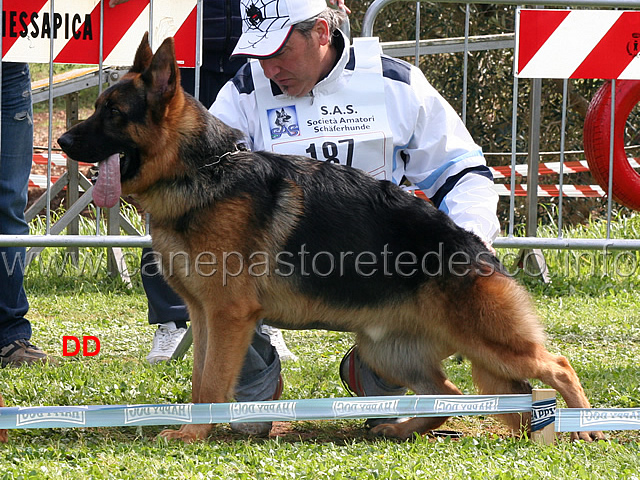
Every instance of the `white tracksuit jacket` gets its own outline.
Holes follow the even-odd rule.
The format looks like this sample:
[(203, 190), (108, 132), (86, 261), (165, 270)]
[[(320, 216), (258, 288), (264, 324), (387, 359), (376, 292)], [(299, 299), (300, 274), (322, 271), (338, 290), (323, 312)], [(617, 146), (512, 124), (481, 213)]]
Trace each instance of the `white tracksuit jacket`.
[[(420, 70), (404, 61), (380, 54), (384, 81), (384, 99), (393, 146), (392, 181), (398, 184), (405, 177), (414, 186), (424, 191), (437, 207), (449, 215), (456, 224), (475, 233), (489, 245), (500, 231), (496, 212), (498, 196), (493, 187), (493, 180), (480, 148), (473, 140), (456, 112), (429, 83)], [(261, 128), (251, 63), (247, 63), (222, 89), (209, 112), (230, 126), (246, 133), (248, 148), (256, 151), (268, 149), (270, 140), (265, 141)], [(345, 48), (349, 41), (343, 34), (333, 38), (341, 56), (333, 70), (317, 84), (306, 98), (299, 99), (282, 94), (274, 83), (272, 87), (275, 97), (284, 97), (290, 105), (300, 101), (312, 102), (340, 91), (354, 73), (354, 48)]]

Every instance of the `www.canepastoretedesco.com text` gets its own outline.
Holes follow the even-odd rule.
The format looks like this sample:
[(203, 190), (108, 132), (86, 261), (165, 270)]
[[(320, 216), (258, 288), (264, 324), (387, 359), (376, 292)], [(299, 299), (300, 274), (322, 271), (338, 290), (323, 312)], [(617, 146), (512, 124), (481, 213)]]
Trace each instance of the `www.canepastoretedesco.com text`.
[(452, 253), (445, 258), (443, 245), (436, 251), (431, 251), (419, 256), (410, 251), (394, 253), (385, 245), (381, 252), (364, 251), (360, 252), (349, 251), (339, 252), (320, 251), (314, 252), (308, 251), (306, 245), (302, 245), (298, 252), (282, 251), (275, 254), (259, 251), (247, 255), (237, 252), (224, 252), (217, 254), (210, 252), (200, 252), (193, 258), (188, 252), (173, 252), (168, 255), (156, 254), (157, 264), (166, 276), (179, 275), (184, 276), (197, 275), (206, 277), (221, 274), (225, 283), (230, 278), (246, 274), (254, 277), (273, 275), (283, 277), (299, 276), (304, 277), (342, 277), (354, 274), (362, 278), (377, 276), (410, 278), (419, 275), (434, 277), (450, 274), (462, 277), (473, 272), (486, 276), (493, 274), (494, 262), (489, 261), (493, 255), (488, 252), (480, 252), (474, 257), (463, 251)]

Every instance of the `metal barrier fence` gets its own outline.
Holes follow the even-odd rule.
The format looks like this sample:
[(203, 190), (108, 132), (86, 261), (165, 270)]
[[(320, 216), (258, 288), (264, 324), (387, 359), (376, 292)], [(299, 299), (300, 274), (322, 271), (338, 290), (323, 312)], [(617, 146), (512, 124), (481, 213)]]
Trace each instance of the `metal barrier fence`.
[[(541, 96), (541, 79), (531, 79), (529, 148), (527, 154), (527, 167), (517, 164), (517, 157), (523, 154), (516, 149), (518, 114), (518, 91), (520, 79), (513, 75), (512, 130), (511, 166), (509, 170), (510, 185), (501, 185), (500, 194), (509, 196), (509, 222), (507, 236), (497, 238), (493, 245), (499, 248), (542, 249), (611, 250), (640, 250), (640, 239), (611, 239), (612, 197), (610, 193), (613, 174), (613, 167), (609, 172), (609, 189), (605, 191), (597, 186), (578, 187), (564, 184), (564, 175), (575, 172), (564, 159), (564, 136), (561, 140), (559, 155), (561, 160), (553, 164), (541, 164), (539, 142), (541, 126), (540, 112)], [(421, 21), (420, 14), (420, 2), (411, 1), (416, 7), (416, 38), (412, 41), (383, 43), (384, 52), (394, 56), (414, 56), (418, 65), (420, 56), (443, 53), (457, 53), (463, 55), (462, 100), (461, 116), (466, 122), (467, 114), (467, 88), (469, 73), (467, 58), (471, 52), (499, 49), (515, 50), (516, 42), (515, 34), (511, 32), (473, 37), (469, 35), (470, 5), (484, 3), (474, 0), (465, 3), (465, 24), (463, 37), (425, 40), (419, 38)], [(573, 196), (606, 197), (607, 229), (606, 238), (594, 239), (563, 238), (562, 214), (563, 198)], [(558, 234), (556, 238), (540, 238), (536, 236), (538, 217), (537, 213), (539, 196), (547, 194), (553, 189), (552, 195), (558, 196), (558, 215), (557, 226)], [(583, 7), (640, 8), (640, 2), (629, 0), (616, 1), (606, 0), (570, 0), (563, 2), (548, 0), (535, 0), (526, 4), (532, 6), (553, 6), (565, 8)], [(375, 0), (366, 12), (362, 27), (362, 36), (374, 36), (374, 22), (384, 7), (397, 2), (407, 2), (411, 0)], [(515, 237), (514, 207), (516, 195), (526, 195), (526, 237)], [(549, 167), (559, 174), (559, 186), (542, 186), (538, 184), (538, 172)], [(567, 80), (564, 79), (561, 133), (565, 131), (567, 101)], [(491, 5), (515, 6), (517, 15), (520, 3), (508, 0), (491, 1)], [(529, 176), (525, 190), (515, 183), (517, 175)], [(450, 0), (436, 0), (432, 3), (454, 4), (459, 2)], [(612, 117), (616, 106), (612, 104)]]
[[(564, 175), (571, 171), (571, 166), (564, 159), (564, 145), (560, 145), (560, 162), (541, 165), (539, 152), (541, 85), (540, 79), (531, 79), (531, 117), (526, 169), (521, 169), (516, 159), (523, 154), (515, 149), (516, 128), (519, 120), (517, 111), (519, 83), (524, 80), (513, 77), (512, 151), (505, 153), (511, 156), (511, 167), (507, 171), (494, 168), (494, 174), (509, 177), (511, 184), (499, 185), (509, 196), (509, 222), (507, 235), (496, 240), (494, 244), (497, 248), (540, 249), (618, 250), (640, 250), (640, 239), (611, 239), (609, 227), (605, 237), (597, 239), (563, 238), (562, 211), (563, 198), (582, 194), (580, 190), (563, 183)], [(136, 232), (134, 228), (124, 223), (117, 206), (106, 213), (109, 227), (103, 235), (97, 221), (95, 235), (78, 235), (73, 220), (91, 200), (91, 184), (81, 176), (75, 183), (52, 182), (51, 168), (54, 157), (52, 150), (50, 125), (49, 130), (48, 161), (45, 198), (37, 205), (46, 205), (46, 235), (0, 235), (0, 246), (20, 245), (40, 249), (47, 247), (137, 247), (150, 246), (151, 240), (148, 234)], [(514, 49), (515, 39), (513, 32), (500, 32), (494, 35), (475, 37), (469, 34), (470, 6), (481, 1), (465, 2), (466, 13), (465, 36), (460, 38), (431, 40), (420, 40), (420, 2), (416, 2), (416, 26), (417, 38), (413, 41), (401, 41), (382, 44), (385, 51), (394, 56), (415, 56), (417, 62), (420, 56), (444, 52), (464, 55), (462, 118), (467, 118), (467, 87), (469, 72), (467, 57), (471, 52), (498, 49)], [(538, 195), (545, 187), (538, 185), (538, 173), (544, 168), (556, 169), (560, 175), (556, 194), (559, 198), (558, 236), (554, 238), (536, 238)], [(526, 5), (573, 7), (640, 8), (640, 0), (570, 0), (563, 2), (548, 0), (533, 0)], [(52, 226), (49, 221), (51, 196), (57, 194), (64, 185), (73, 196), (80, 186), (86, 193), (69, 207), (66, 217)], [(373, 35), (376, 17), (384, 7), (392, 3), (409, 0), (376, 0), (371, 4), (363, 20), (362, 36)], [(526, 191), (526, 237), (516, 236), (514, 221), (515, 199), (519, 187), (522, 195)], [(53, 68), (50, 62), (49, 86), (46, 90), (49, 102), (49, 114), (52, 118), (52, 100), (57, 94), (72, 98), (73, 92), (54, 86)], [(117, 77), (118, 71), (103, 67), (101, 55), (94, 84), (101, 85)], [(612, 204), (611, 195), (606, 195), (608, 225), (611, 221)], [(516, 184), (516, 175), (527, 176), (526, 190)], [(492, 4), (517, 6), (516, 1), (498, 0)], [(199, 36), (201, 27), (201, 0), (197, 0)], [(563, 122), (566, 116), (566, 79), (564, 85)], [(150, 6), (150, 25), (153, 24), (153, 0)], [(77, 171), (69, 172), (69, 179), (78, 177)], [(196, 90), (198, 84), (199, 68), (196, 64)], [(53, 22), (54, 0), (51, 4), (51, 22)], [(437, 3), (455, 3), (449, 0), (437, 0)], [(196, 55), (199, 60), (200, 45), (198, 41)], [(59, 235), (65, 228), (69, 228), (67, 235)], [(121, 226), (129, 235), (120, 235)], [(595, 196), (602, 196), (606, 192), (596, 191)], [(54, 56), (52, 38), (50, 59)], [(67, 122), (76, 121), (72, 116)]]

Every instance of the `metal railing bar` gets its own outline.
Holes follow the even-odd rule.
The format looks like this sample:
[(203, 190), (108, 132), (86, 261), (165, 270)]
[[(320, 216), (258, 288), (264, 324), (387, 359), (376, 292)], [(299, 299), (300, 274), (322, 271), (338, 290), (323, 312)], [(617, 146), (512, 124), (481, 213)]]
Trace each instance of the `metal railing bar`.
[(416, 32), (414, 44), (414, 58), (415, 56), (414, 62), (415, 66), (419, 68), (420, 48), (420, 42), (419, 33), (421, 30), (421, 26), (420, 3), (419, 0), (416, 4), (416, 13), (415, 30)]
[[(49, 93), (48, 113), (49, 117), (47, 150), (48, 154), (47, 168), (46, 175), (47, 179), (46, 196), (46, 233), (49, 234), (51, 230), (51, 187), (52, 165), (51, 159), (52, 157), (53, 115), (53, 92), (50, 88)], [(54, 50), (54, 34), (50, 38), (49, 75), (49, 85), (53, 84), (53, 78), (54, 74), (53, 70)], [(50, 31), (54, 32), (54, 23), (55, 1), (51, 0), (50, 7)]]
[(139, 236), (107, 235), (79, 235), (75, 236), (63, 235), (0, 235), (0, 246), (24, 246), (36, 248), (41, 247), (66, 247), (70, 246), (85, 247), (151, 247), (151, 235)]
[(563, 235), (562, 231), (563, 223), (563, 198), (564, 176), (564, 170), (565, 154), (564, 149), (566, 138), (566, 127), (568, 87), (568, 79), (564, 79), (563, 82), (562, 110), (561, 125), (560, 152), (559, 188), (558, 207), (558, 236), (560, 239)]
[[(504, 49), (514, 49), (515, 36), (511, 33), (506, 34), (501, 34), (474, 36), (469, 37), (466, 48), (468, 52)], [(419, 40), (419, 54), (422, 55), (446, 53), (460, 53), (465, 51), (465, 37), (452, 37), (441, 39), (431, 39)], [(415, 56), (416, 52), (416, 41), (392, 41), (390, 42), (382, 42), (381, 45), (385, 54), (396, 57), (406, 57)]]
[(494, 248), (540, 249), (569, 250), (640, 250), (640, 239), (579, 239), (557, 238), (523, 237), (498, 237), (493, 244)]
[[(518, 94), (518, 77), (514, 75), (513, 80), (512, 105), (511, 146), (511, 160), (510, 165), (511, 169), (510, 184), (509, 207), (509, 214), (508, 237), (510, 238), (514, 236), (515, 223), (515, 201), (516, 179), (517, 136), (517, 116)], [(513, 55), (513, 67), (515, 72), (516, 66), (516, 55)], [(516, 18), (518, 18), (519, 6), (516, 10)]]
[(465, 17), (463, 51), (463, 77), (462, 100), (462, 121), (466, 126), (467, 108), (468, 72), (469, 41), (470, 8), (470, 6), (467, 2), (465, 10)]
[[(525, 2), (520, 2), (512, 0), (493, 0), (490, 4), (503, 5), (512, 5), (543, 6), (572, 7), (597, 7), (620, 8), (640, 8), (640, 0), (537, 0), (529, 0)], [(362, 30), (362, 36), (372, 36), (374, 23), (377, 16), (381, 9), (386, 5), (400, 1), (410, 1), (408, 0), (375, 0), (368, 8), (363, 19)], [(457, 3), (480, 4), (487, 4), (486, 0), (470, 0), (466, 2), (461, 2), (458, 0), (434, 0), (434, 3)]]
[[(0, 246), (54, 247), (66, 247), (70, 246), (89, 247), (151, 247), (151, 235), (137, 236), (107, 235), (96, 236), (92, 235), (80, 235), (76, 236), (60, 235), (0, 235)], [(634, 250), (640, 251), (640, 239), (589, 239), (567, 238), (517, 237), (498, 237), (492, 245), (497, 248), (531, 249), (535, 248), (561, 250)]]

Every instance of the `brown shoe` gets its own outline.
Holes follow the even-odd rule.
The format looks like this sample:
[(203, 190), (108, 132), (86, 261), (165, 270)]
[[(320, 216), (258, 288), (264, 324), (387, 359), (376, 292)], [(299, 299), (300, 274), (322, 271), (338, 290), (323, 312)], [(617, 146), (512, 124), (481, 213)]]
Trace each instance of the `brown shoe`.
[(0, 366), (16, 366), (29, 365), (35, 363), (43, 363), (49, 361), (49, 358), (46, 353), (39, 348), (33, 345), (27, 339), (19, 339), (1, 348), (0, 349)]

